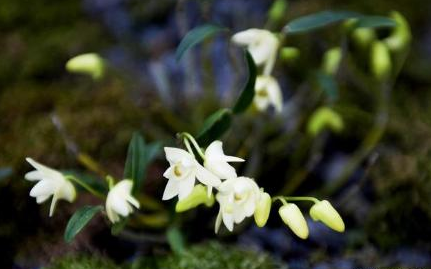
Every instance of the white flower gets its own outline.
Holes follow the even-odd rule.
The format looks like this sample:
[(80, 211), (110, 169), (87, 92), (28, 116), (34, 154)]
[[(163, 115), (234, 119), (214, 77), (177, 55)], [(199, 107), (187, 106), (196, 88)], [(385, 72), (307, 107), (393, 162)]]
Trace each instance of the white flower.
[(232, 36), (232, 41), (239, 45), (246, 46), (252, 57), (257, 66), (264, 65), (264, 69), (263, 73), (268, 76), (272, 71), (277, 56), (277, 52), (279, 45), (279, 40), (274, 34), (269, 31), (261, 29), (249, 29), (244, 31), (239, 32)]
[(245, 177), (239, 177), (226, 180), (219, 187), (219, 192), (216, 197), (220, 205), (220, 210), (218, 214), (215, 227), (215, 231), (218, 231), (222, 221), (229, 231), (233, 230), (234, 223), (241, 223), (245, 218), (253, 215), (260, 197), (260, 191), (258, 186), (253, 179)]
[(140, 206), (139, 202), (131, 195), (132, 190), (133, 186), (133, 182), (130, 180), (122, 180), (115, 185), (109, 192), (106, 201), (106, 205), (105, 205), (108, 218), (113, 223), (120, 221), (120, 216), (127, 217), (134, 210), (132, 206), (139, 208)]
[(170, 166), (163, 175), (165, 178), (169, 179), (163, 195), (163, 200), (168, 200), (178, 195), (180, 201), (181, 200), (188, 196), (192, 192), (196, 178), (203, 184), (208, 186), (210, 188), (220, 186), (221, 180), (198, 163), (194, 156), (184, 150), (176, 148), (164, 147), (165, 153)]
[(237, 178), (236, 170), (227, 162), (243, 162), (244, 160), (240, 158), (232, 156), (226, 156), (223, 151), (222, 146), (222, 141), (214, 141), (209, 145), (205, 151), (205, 161), (204, 166), (211, 172), (217, 176), (221, 179)]
[(255, 92), (254, 103), (258, 110), (265, 111), (271, 104), (275, 109), (279, 114), (282, 110), (283, 102), (282, 93), (279, 85), (277, 81), (274, 77), (270, 76), (257, 76), (255, 84)]
[(30, 190), (30, 196), (36, 198), (36, 202), (40, 204), (44, 202), (53, 196), (50, 208), (49, 214), (50, 218), (53, 215), (57, 201), (63, 199), (68, 201), (73, 202), (76, 197), (76, 192), (74, 187), (72, 183), (65, 178), (60, 172), (45, 166), (35, 161), (31, 158), (26, 158), (27, 162), (29, 162), (36, 170), (29, 172), (25, 175), (25, 179), (32, 181), (40, 181)]

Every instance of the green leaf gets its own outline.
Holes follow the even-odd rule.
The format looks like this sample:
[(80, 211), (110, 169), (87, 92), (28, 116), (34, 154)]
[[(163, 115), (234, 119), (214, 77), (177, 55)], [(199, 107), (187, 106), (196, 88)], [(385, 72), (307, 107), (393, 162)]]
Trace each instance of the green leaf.
[(233, 113), (238, 114), (243, 112), (249, 107), (253, 100), (255, 92), (255, 85), (257, 73), (256, 66), (254, 62), (252, 57), (248, 51), (245, 51), (245, 56), (247, 64), (248, 70), (248, 78), (246, 83), (238, 99), (235, 104), (233, 109)]
[(326, 74), (322, 72), (318, 72), (316, 75), (317, 82), (319, 87), (326, 95), (329, 99), (330, 101), (334, 101), (337, 100), (338, 96), (338, 87), (336, 82), (333, 76)]
[(67, 225), (64, 235), (64, 240), (68, 243), (70, 243), (73, 239), (88, 223), (95, 215), (96, 213), (100, 212), (103, 208), (103, 206), (85, 206), (80, 209), (74, 213), (74, 214), (70, 219)]
[(179, 254), (181, 254), (185, 249), (185, 245), (184, 238), (180, 230), (176, 227), (172, 227), (168, 229), (166, 233), (167, 239), (170, 246), (174, 253)]
[(396, 25), (395, 21), (389, 18), (382, 16), (365, 16), (358, 18), (356, 23), (354, 25), (355, 28), (376, 28), (391, 27), (395, 27)]
[(0, 168), (0, 180), (1, 180), (5, 179), (11, 175), (12, 175), (13, 171), (13, 169), (9, 167), (2, 167), (4, 168)]
[(144, 178), (147, 162), (146, 145), (143, 137), (139, 133), (135, 132), (129, 144), (126, 162), (125, 165), (123, 179), (132, 179), (134, 184), (133, 183), (133, 188), (134, 192), (139, 189), (142, 184)]
[(185, 52), (194, 46), (198, 44), (207, 38), (210, 37), (219, 32), (227, 30), (226, 28), (217, 25), (211, 24), (204, 24), (206, 25), (199, 26), (189, 31), (180, 43), (176, 51), (176, 57), (177, 61), (181, 60)]
[(205, 147), (213, 141), (217, 139), (223, 135), (227, 131), (230, 126), (232, 117), (232, 111), (226, 108), (222, 108), (217, 111), (211, 115), (204, 121), (203, 126), (197, 137), (197, 141), (201, 144), (201, 146)]
[(310, 31), (327, 26), (328, 25), (336, 23), (347, 19), (361, 17), (361, 14), (355, 12), (345, 11), (323, 11), (313, 14), (304, 16), (293, 20), (286, 25), (282, 30), (287, 34), (293, 34), (302, 33)]

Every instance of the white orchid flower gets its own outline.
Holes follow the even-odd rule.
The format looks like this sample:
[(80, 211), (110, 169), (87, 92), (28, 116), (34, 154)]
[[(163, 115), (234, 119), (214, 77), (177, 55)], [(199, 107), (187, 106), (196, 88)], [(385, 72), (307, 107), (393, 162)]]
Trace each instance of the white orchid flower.
[(217, 217), (215, 228), (216, 234), (218, 231), (222, 221), (229, 231), (233, 230), (234, 223), (238, 224), (248, 217), (252, 216), (254, 213), (261, 194), (258, 186), (253, 179), (245, 177), (239, 177), (237, 178), (232, 178), (225, 181), (219, 186), (219, 192), (216, 197), (220, 205), (220, 210)]
[(213, 142), (209, 145), (205, 151), (205, 159), (204, 166), (211, 172), (215, 175), (222, 179), (236, 178), (237, 176), (235, 168), (231, 166), (228, 162), (243, 162), (244, 160), (240, 158), (232, 156), (225, 155), (222, 146), (222, 142), (217, 140)]
[(178, 195), (180, 201), (185, 198), (192, 192), (196, 179), (211, 189), (220, 185), (221, 181), (218, 177), (206, 169), (200, 164), (197, 161), (193, 155), (186, 151), (178, 148), (164, 147), (165, 153), (170, 166), (163, 175), (165, 178), (169, 179), (163, 194), (163, 200), (168, 200)]
[(120, 221), (120, 216), (126, 217), (134, 211), (132, 205), (137, 208), (141, 207), (139, 203), (132, 195), (133, 181), (129, 180), (122, 180), (113, 187), (110, 190), (107, 197), (105, 206), (108, 218), (113, 223)]
[(277, 81), (274, 77), (267, 75), (269, 76), (257, 76), (255, 84), (255, 91), (254, 104), (259, 111), (265, 111), (271, 104), (279, 114), (282, 111), (283, 101), (282, 93), (279, 85)]
[(279, 46), (279, 42), (278, 38), (274, 34), (269, 31), (262, 29), (249, 29), (244, 31), (236, 33), (232, 37), (232, 41), (239, 45), (246, 46), (252, 57), (256, 65), (259, 66), (263, 65), (264, 67), (263, 74), (268, 75), (271, 73), (275, 63), (277, 55), (277, 51)]
[(58, 171), (43, 165), (37, 162), (31, 158), (26, 158), (26, 161), (30, 163), (36, 170), (29, 172), (25, 175), (25, 179), (32, 181), (40, 181), (30, 190), (30, 196), (36, 198), (36, 202), (40, 204), (46, 201), (52, 196), (52, 200), (49, 213), (50, 218), (53, 214), (56, 206), (57, 201), (61, 199), (65, 200), (69, 202), (73, 202), (76, 197), (76, 191), (72, 183), (64, 177), (64, 175)]

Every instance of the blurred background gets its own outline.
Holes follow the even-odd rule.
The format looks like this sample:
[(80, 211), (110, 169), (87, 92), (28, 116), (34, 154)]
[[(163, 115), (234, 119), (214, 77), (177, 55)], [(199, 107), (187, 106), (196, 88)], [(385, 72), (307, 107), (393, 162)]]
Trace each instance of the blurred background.
[[(0, 159), (0, 258), (1, 268), (37, 268), (48, 265), (64, 256), (94, 254), (119, 264), (132, 263), (137, 268), (156, 268), (135, 261), (144, 257), (170, 256), (170, 249), (164, 233), (170, 226), (178, 227), (192, 253), (210, 259), (196, 245), (215, 253), (226, 251), (213, 240), (241, 249), (245, 246), (266, 257), (258, 261), (276, 260), (289, 268), (377, 268), (396, 266), (400, 268), (431, 268), (431, 108), (428, 103), (431, 98), (431, 25), (429, 21), (431, 2), (416, 0), (332, 1), (326, 0), (288, 1), (286, 13), (278, 22), (267, 24), (272, 0), (115, 0), (47, 1), (2, 0), (0, 4)], [(70, 245), (63, 242), (63, 232), (68, 220), (75, 210), (83, 205), (101, 203), (97, 199), (83, 192), (74, 204), (60, 203), (54, 216), (48, 217), (48, 204), (39, 205), (28, 195), (32, 184), (24, 180), (24, 174), (31, 169), (24, 159), (29, 156), (52, 167), (72, 170), (93, 182), (99, 180), (100, 169), (121, 179), (128, 145), (133, 133), (138, 130), (148, 142), (162, 141), (166, 144), (175, 144), (175, 133), (182, 131), (196, 133), (206, 117), (221, 107), (231, 105), (245, 81), (246, 72), (241, 50), (230, 44), (230, 34), (250, 28), (265, 28), (278, 32), (286, 22), (299, 16), (327, 9), (353, 10), (364, 14), (387, 16), (393, 10), (399, 11), (409, 21), (413, 36), (410, 51), (391, 91), (384, 111), (378, 108), (381, 101), (375, 81), (369, 78), (369, 48), (356, 46), (352, 37), (343, 35), (340, 24), (308, 34), (294, 36), (285, 43), (299, 49), (300, 55), (292, 60), (278, 62), (274, 73), (282, 86), (285, 104), (283, 114), (248, 112), (223, 138), (228, 155), (244, 156), (250, 164), (237, 167), (242, 174), (253, 177), (271, 194), (313, 195), (331, 201), (346, 221), (346, 233), (338, 234), (318, 223), (309, 221), (310, 239), (303, 241), (295, 237), (282, 223), (274, 210), (267, 227), (258, 229), (251, 221), (240, 226), (231, 234), (213, 235), (213, 225), (218, 208), (201, 208), (181, 214), (173, 214), (174, 203), (160, 203), (166, 180), (161, 176), (167, 165), (161, 153), (149, 167), (140, 199), (147, 215), (134, 221), (119, 236), (112, 236), (108, 225), (102, 217), (93, 221)], [(316, 85), (313, 72), (321, 67), (324, 51), (344, 43), (352, 57), (342, 63), (337, 79), (336, 97), (329, 97)], [(210, 21), (228, 27), (231, 31), (212, 38), (188, 52), (179, 63), (175, 58), (175, 50), (184, 35), (192, 28)], [(65, 72), (65, 64), (71, 57), (88, 52), (98, 52), (108, 63), (106, 75), (100, 80)], [(328, 104), (343, 118), (344, 128), (341, 133), (326, 131), (313, 138), (306, 134), (307, 122), (315, 109)], [(376, 31), (376, 39), (388, 36), (388, 29)], [(378, 133), (369, 150), (363, 150), (369, 138)], [(383, 126), (378, 124), (381, 115), (389, 117)], [(67, 268), (68, 261), (54, 268)], [(255, 268), (277, 268), (264, 265)]]

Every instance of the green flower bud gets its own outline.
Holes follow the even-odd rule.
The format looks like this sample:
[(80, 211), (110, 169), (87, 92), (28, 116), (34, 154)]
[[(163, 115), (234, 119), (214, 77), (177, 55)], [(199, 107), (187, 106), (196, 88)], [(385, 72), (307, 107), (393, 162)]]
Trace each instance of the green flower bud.
[(359, 47), (364, 48), (368, 46), (376, 39), (375, 31), (373, 29), (369, 28), (358, 28), (352, 31), (352, 38), (355, 44)]
[(316, 110), (313, 114), (308, 122), (307, 130), (309, 134), (313, 136), (317, 136), (320, 132), (327, 128), (331, 129), (334, 132), (339, 132), (343, 130), (344, 124), (342, 119), (340, 115), (329, 107), (321, 107)]
[(391, 57), (387, 46), (383, 42), (379, 41), (375, 41), (372, 43), (371, 52), (371, 70), (374, 76), (379, 80), (384, 80), (388, 79), (391, 73), (392, 65), (391, 61)]
[(287, 11), (287, 1), (285, 0), (275, 0), (272, 5), (269, 11), (268, 16), (269, 14), (269, 19), (274, 22), (278, 22), (282, 20), (285, 16)]
[(342, 57), (342, 52), (340, 47), (334, 47), (324, 53), (323, 60), (322, 69), (326, 74), (333, 75), (336, 73), (339, 67)]
[(296, 235), (302, 239), (306, 239), (308, 237), (309, 233), (308, 227), (305, 218), (296, 204), (289, 203), (284, 205), (279, 209), (279, 214), (284, 222)]
[(270, 212), (271, 208), (272, 202), (271, 198), (269, 194), (265, 192), (261, 192), (261, 196), (259, 201), (257, 204), (254, 214), (254, 218), (256, 223), (258, 227), (264, 227), (269, 217)]
[(330, 228), (338, 232), (344, 232), (345, 228), (345, 225), (341, 217), (338, 213), (333, 207), (327, 200), (323, 200), (313, 205), (310, 210), (310, 214), (311, 218), (315, 221), (320, 221)]
[(195, 185), (190, 195), (183, 199), (178, 201), (176, 205), (175, 211), (179, 213), (179, 212), (183, 212), (189, 210), (198, 206), (201, 204), (205, 204), (206, 206), (211, 207), (214, 203), (215, 200), (213, 194), (209, 195), (208, 197), (207, 187), (204, 186), (200, 184), (196, 185)]
[(407, 46), (408, 46), (411, 41), (411, 32), (409, 24), (405, 18), (398, 12), (396, 11), (392, 11), (390, 15), (393, 20), (395, 20), (395, 21), (397, 25), (393, 30), (390, 36), (383, 41), (391, 51), (398, 51), (403, 49)]
[(292, 47), (285, 47), (280, 50), (280, 59), (284, 61), (289, 62), (296, 60), (300, 55), (300, 52), (298, 48)]
[(105, 62), (98, 54), (94, 53), (85, 53), (87, 54), (82, 54), (72, 58), (66, 63), (66, 68), (69, 72), (74, 73), (80, 73), (90, 75), (94, 80), (99, 79), (103, 76), (105, 69)]

